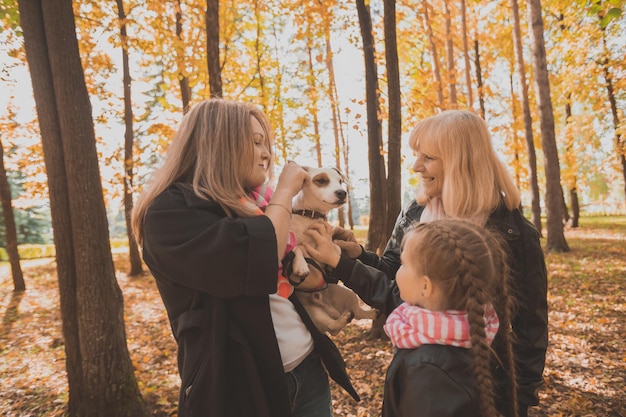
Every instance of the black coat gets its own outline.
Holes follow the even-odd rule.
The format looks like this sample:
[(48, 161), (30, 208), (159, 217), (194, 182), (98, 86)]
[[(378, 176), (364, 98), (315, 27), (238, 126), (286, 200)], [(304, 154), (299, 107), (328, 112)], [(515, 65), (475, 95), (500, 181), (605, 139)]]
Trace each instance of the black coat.
[(471, 351), (465, 348), (443, 345), (424, 345), (415, 349), (398, 349), (387, 371), (382, 417), (481, 417), (475, 377), (471, 371), (473, 363)]
[[(270, 313), (269, 294), (276, 293), (278, 272), (276, 239), (273, 225), (267, 216), (244, 218), (229, 218), (217, 203), (198, 198), (189, 186), (176, 183), (158, 196), (149, 207), (144, 224), (143, 258), (154, 276), (178, 344), (178, 364), (181, 381), (178, 416), (287, 417), (291, 416), (286, 379)], [(349, 381), (342, 358), (331, 340), (317, 331), (301, 306), (293, 296), (292, 301), (313, 337), (315, 346), (331, 376), (358, 400), (357, 395)]]
[[(516, 336), (516, 341), (513, 346), (518, 370), (518, 401), (524, 407), (538, 404), (537, 388), (543, 383), (543, 372), (548, 341), (547, 273), (544, 256), (537, 231), (531, 223), (523, 217), (519, 210), (509, 211), (502, 205), (488, 217), (487, 227), (497, 230), (505, 237), (510, 255), (509, 263), (511, 268), (513, 289), (518, 306), (516, 313), (512, 318), (512, 326)], [(413, 201), (400, 213), (393, 232), (382, 257), (370, 252), (364, 251), (358, 262), (343, 256), (333, 274), (358, 294), (368, 304), (383, 311), (387, 314), (402, 302), (395, 281), (395, 274), (400, 266), (400, 245), (407, 230), (415, 223), (419, 221), (424, 208)], [(500, 353), (501, 343), (497, 337), (494, 343), (495, 352)], [(501, 381), (506, 379), (504, 375), (500, 375)], [(497, 373), (504, 372), (498, 368)]]

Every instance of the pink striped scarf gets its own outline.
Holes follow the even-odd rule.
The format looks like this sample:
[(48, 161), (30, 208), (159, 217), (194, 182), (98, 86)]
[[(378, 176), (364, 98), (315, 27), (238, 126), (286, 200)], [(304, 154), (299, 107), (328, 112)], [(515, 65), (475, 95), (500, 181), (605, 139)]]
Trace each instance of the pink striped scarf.
[[(273, 193), (273, 189), (266, 184), (252, 189), (248, 196), (253, 200), (258, 208), (257, 215), (262, 215), (270, 200)], [(282, 264), (279, 268), (277, 286), (277, 294), (285, 298), (289, 298), (293, 291), (293, 287), (286, 278), (282, 275)], [(283, 257), (293, 250), (296, 246), (296, 239), (293, 232), (289, 231), (289, 235), (287, 245)]]
[[(413, 349), (425, 344), (431, 344), (448, 345), (467, 348), (471, 348), (472, 344), (470, 338), (468, 316), (466, 312), (457, 310), (434, 311), (411, 305), (405, 302), (395, 309), (388, 317), (384, 329), (395, 347), (402, 349)], [(484, 317), (486, 326), (486, 334), (490, 344), (493, 340), (499, 328), (499, 321), (494, 308), (491, 304), (486, 304)]]

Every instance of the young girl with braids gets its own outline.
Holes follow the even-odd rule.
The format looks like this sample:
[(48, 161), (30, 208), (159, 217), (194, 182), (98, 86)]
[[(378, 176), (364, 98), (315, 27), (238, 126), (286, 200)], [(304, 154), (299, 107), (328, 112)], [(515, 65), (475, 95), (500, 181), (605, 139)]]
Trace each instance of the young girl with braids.
[[(491, 366), (494, 353), (490, 346), (498, 331), (505, 347), (505, 357), (495, 358), (505, 368), (509, 378), (510, 398), (516, 403), (515, 369), (511, 345), (510, 321), (512, 305), (508, 293), (509, 270), (506, 255), (498, 236), (473, 223), (461, 220), (446, 219), (419, 224), (405, 234), (401, 247), (401, 264), (395, 278), (402, 303), (388, 315), (384, 328), (397, 350), (386, 374), (382, 417), (494, 417), (500, 415), (496, 407)], [(339, 258), (328, 238), (332, 229), (321, 225), (309, 231), (318, 244), (318, 248), (307, 247), (315, 257), (326, 260), (331, 265), (337, 265)]]

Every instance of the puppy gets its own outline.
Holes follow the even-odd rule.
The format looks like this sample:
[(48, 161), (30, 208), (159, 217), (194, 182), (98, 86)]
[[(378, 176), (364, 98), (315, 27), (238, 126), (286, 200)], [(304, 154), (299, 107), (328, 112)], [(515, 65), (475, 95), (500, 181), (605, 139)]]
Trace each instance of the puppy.
[[(290, 280), (295, 286), (296, 295), (306, 309), (317, 328), (322, 332), (326, 332), (335, 335), (353, 319), (375, 319), (377, 314), (376, 310), (365, 310), (360, 307), (358, 298), (354, 292), (343, 286), (335, 284), (326, 284), (324, 277), (326, 266), (318, 264), (308, 257), (305, 248), (301, 245), (305, 242), (315, 246), (315, 241), (305, 233), (313, 223), (326, 222), (328, 213), (332, 210), (343, 206), (347, 201), (346, 178), (337, 168), (317, 168), (303, 167), (309, 172), (311, 180), (292, 200), (292, 210), (293, 214), (290, 227), (296, 238), (297, 246), (293, 251), (294, 255), (288, 275)], [(341, 248), (337, 247), (339, 254)]]

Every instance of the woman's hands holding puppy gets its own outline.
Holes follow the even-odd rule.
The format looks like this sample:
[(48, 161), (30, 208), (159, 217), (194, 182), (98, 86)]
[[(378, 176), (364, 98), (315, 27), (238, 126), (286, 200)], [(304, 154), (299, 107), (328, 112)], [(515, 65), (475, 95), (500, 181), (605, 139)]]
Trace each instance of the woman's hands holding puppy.
[(332, 238), (333, 236), (332, 232), (333, 228), (330, 224), (321, 222), (313, 225), (304, 233), (315, 240), (315, 246), (305, 242), (303, 245), (310, 256), (316, 261), (327, 265), (333, 268), (335, 268), (339, 262), (341, 255), (341, 248), (333, 242)]

